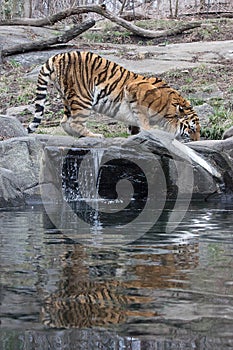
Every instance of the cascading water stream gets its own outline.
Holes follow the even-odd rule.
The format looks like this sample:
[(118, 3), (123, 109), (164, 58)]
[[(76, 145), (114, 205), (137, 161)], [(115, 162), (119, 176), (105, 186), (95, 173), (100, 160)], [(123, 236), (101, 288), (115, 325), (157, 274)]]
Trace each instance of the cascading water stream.
[(84, 201), (88, 202), (88, 204), (92, 204), (100, 199), (98, 195), (98, 176), (102, 158), (104, 150), (100, 149), (92, 149), (87, 152), (83, 150), (72, 150), (72, 153), (69, 152), (66, 156), (63, 163), (63, 189), (64, 197), (67, 202)]
[(103, 149), (94, 148), (87, 151), (82, 149), (72, 149), (72, 151), (68, 153), (64, 159), (63, 166), (63, 192), (65, 200), (69, 203), (76, 212), (80, 212), (82, 211), (90, 218), (91, 224), (91, 233), (95, 235), (96, 234), (101, 233), (102, 225), (99, 216), (99, 202), (103, 200), (99, 195), (99, 172), (104, 151)]

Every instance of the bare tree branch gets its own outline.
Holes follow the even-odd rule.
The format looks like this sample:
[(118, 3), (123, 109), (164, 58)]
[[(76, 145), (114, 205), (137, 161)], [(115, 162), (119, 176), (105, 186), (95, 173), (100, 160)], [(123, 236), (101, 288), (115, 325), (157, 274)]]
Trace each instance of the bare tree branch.
[(105, 6), (92, 5), (94, 6), (82, 6), (68, 9), (60, 12), (47, 18), (39, 19), (33, 19), (29, 18), (25, 19), (20, 19), (6, 20), (0, 21), (0, 25), (18, 25), (39, 26), (44, 26), (51, 25), (66, 18), (70, 16), (75, 15), (92, 12), (96, 13), (123, 27), (131, 32), (136, 35), (146, 38), (157, 38), (169, 36), (179, 34), (185, 31), (201, 26), (201, 22), (199, 21), (187, 23), (180, 26), (176, 28), (159, 31), (146, 30), (135, 25), (119, 17), (107, 10), (106, 11)]
[(21, 45), (18, 45), (4, 49), (0, 52), (2, 57), (22, 53), (40, 50), (46, 49), (52, 45), (64, 43), (66, 43), (76, 37), (90, 28), (95, 25), (95, 21), (93, 20), (89, 20), (82, 23), (82, 24), (64, 32), (62, 35), (45, 40), (42, 40), (29, 43), (25, 43)]
[(233, 12), (217, 11), (207, 11), (209, 12), (204, 12), (188, 13), (184, 13), (179, 17), (192, 17), (196, 15), (203, 16), (209, 16), (209, 17), (213, 16), (218, 18), (220, 17), (229, 18), (233, 18)]

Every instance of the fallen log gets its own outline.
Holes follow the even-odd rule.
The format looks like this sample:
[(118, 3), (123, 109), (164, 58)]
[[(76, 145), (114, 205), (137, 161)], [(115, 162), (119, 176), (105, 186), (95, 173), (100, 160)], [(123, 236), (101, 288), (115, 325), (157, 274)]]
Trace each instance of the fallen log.
[(223, 18), (221, 17), (228, 18), (233, 18), (233, 12), (217, 11), (206, 11), (204, 12), (186, 13), (184, 13), (179, 16), (180, 18), (185, 17), (203, 16), (212, 16), (216, 18)]
[(16, 54), (24, 53), (33, 51), (37, 51), (42, 50), (57, 44), (67, 43), (68, 42), (84, 32), (95, 25), (95, 21), (93, 20), (89, 20), (84, 22), (80, 25), (76, 26), (73, 28), (64, 32), (64, 33), (56, 37), (50, 38), (46, 40), (42, 40), (36, 41), (30, 43), (26, 43), (18, 45), (4, 49), (0, 52), (2, 57), (9, 56)]
[(94, 6), (81, 6), (73, 8), (68, 9), (55, 14), (46, 18), (38, 19), (22, 19), (4, 20), (0, 21), (0, 25), (16, 25), (41, 26), (49, 26), (70, 16), (82, 14), (92, 12), (96, 13), (123, 27), (131, 32), (136, 35), (146, 38), (158, 38), (170, 36), (182, 33), (183, 32), (201, 26), (201, 21), (195, 21), (180, 25), (175, 28), (158, 31), (149, 30), (141, 28), (108, 11), (104, 6), (92, 5)]

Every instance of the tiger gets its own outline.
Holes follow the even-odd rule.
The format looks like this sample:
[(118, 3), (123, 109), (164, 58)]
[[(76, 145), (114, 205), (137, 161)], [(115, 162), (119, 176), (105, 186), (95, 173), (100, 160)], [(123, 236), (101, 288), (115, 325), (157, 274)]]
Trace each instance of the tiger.
[(76, 137), (103, 137), (103, 135), (91, 132), (86, 126), (86, 122), (92, 111), (99, 113), (131, 125), (132, 135), (140, 130), (150, 130), (154, 128), (161, 128), (171, 133), (176, 137), (184, 137), (196, 141), (200, 139), (200, 127), (199, 118), (188, 100), (182, 97), (178, 91), (170, 87), (165, 81), (158, 77), (147, 77), (133, 72), (112, 61), (91, 52), (71, 51), (57, 54), (49, 58), (40, 69), (37, 86), (35, 104), (35, 113), (33, 121), (28, 126), (28, 133), (34, 132), (40, 124), (43, 117), (48, 85), (51, 80), (61, 95), (64, 107), (64, 115), (61, 121), (61, 125), (67, 134)]

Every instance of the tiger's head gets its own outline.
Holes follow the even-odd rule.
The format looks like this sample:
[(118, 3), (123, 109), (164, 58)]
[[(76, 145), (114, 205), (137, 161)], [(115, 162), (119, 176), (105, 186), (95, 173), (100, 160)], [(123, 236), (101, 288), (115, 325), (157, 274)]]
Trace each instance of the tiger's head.
[(188, 138), (192, 140), (192, 141), (196, 141), (200, 140), (200, 127), (199, 118), (188, 100), (181, 98), (181, 103), (179, 103), (176, 107), (177, 128), (176, 135), (180, 135), (182, 137)]
[(182, 97), (179, 92), (169, 86), (162, 80), (157, 81), (153, 84), (150, 79), (141, 81), (140, 83), (136, 82), (127, 85), (125, 89), (125, 97), (134, 113), (137, 117), (141, 116), (142, 129), (144, 126), (153, 128), (154, 126), (159, 127), (167, 131), (175, 134), (175, 137), (185, 137), (197, 142), (200, 138), (200, 128), (199, 119), (196, 113), (192, 107), (189, 101)]

